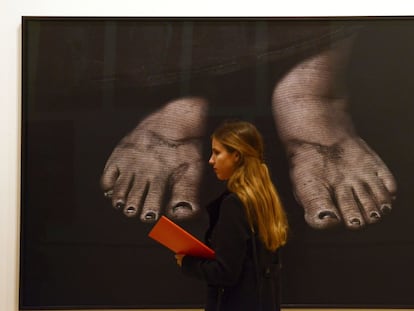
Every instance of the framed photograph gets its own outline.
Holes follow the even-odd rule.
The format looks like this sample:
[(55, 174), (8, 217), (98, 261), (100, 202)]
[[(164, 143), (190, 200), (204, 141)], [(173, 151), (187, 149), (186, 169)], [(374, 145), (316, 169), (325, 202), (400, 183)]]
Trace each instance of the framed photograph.
[(225, 183), (217, 181), (209, 164), (211, 130), (225, 119), (242, 119), (253, 122), (264, 135), (266, 162), (285, 207), (290, 223), (289, 241), (282, 251), (282, 302), (284, 307), (335, 308), (414, 308), (414, 211), (412, 207), (414, 108), (414, 17), (249, 18), (192, 18), (30, 17), (22, 18), (22, 136), (20, 309), (60, 309), (203, 308), (205, 283), (182, 275), (171, 252), (148, 237), (148, 233), (163, 214), (201, 240), (209, 223), (204, 207), (225, 189)]

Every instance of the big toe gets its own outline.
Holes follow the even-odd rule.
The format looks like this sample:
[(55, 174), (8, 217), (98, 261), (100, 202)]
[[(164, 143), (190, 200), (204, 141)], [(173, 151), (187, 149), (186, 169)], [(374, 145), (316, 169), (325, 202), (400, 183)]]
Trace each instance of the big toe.
[(308, 224), (313, 228), (318, 229), (326, 229), (330, 228), (335, 227), (341, 223), (341, 218), (337, 210), (332, 208), (323, 207), (322, 205), (316, 206), (308, 208), (305, 208), (305, 219)]
[(167, 213), (170, 218), (175, 219), (187, 219), (192, 217), (196, 214), (198, 209), (196, 205), (197, 204), (195, 204), (188, 200), (181, 200), (174, 203), (172, 203), (170, 207), (167, 209)]

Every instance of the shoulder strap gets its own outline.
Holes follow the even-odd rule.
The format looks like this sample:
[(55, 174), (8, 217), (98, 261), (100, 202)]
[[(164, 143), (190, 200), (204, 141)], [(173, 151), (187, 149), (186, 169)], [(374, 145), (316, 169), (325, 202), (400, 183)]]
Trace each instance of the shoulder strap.
[(259, 308), (262, 309), (262, 283), (260, 275), (261, 275), (260, 270), (258, 255), (256, 240), (256, 236), (255, 232), (253, 228), (251, 228), (251, 232), (252, 236), (251, 238), (252, 242), (252, 249), (254, 265), (256, 277), (257, 285)]

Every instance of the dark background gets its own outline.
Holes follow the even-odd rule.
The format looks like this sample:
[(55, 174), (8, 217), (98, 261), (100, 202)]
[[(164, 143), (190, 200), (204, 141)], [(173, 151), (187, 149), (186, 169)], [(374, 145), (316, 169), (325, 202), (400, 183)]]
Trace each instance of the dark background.
[[(172, 253), (147, 238), (151, 225), (141, 223), (138, 219), (128, 219), (112, 209), (99, 187), (99, 179), (106, 161), (116, 144), (146, 116), (168, 100), (184, 94), (206, 92), (215, 103), (210, 112), (211, 124), (229, 115), (244, 117), (256, 123), (266, 137), (267, 154), (275, 181), (286, 207), (291, 226), (290, 242), (283, 250), (283, 303), (287, 306), (328, 307), (413, 307), (414, 252), (412, 196), (414, 106), (414, 69), (414, 19), (348, 19), (345, 23), (363, 25), (356, 40), (347, 74), (350, 99), (350, 111), (358, 133), (386, 163), (397, 179), (398, 191), (392, 213), (380, 223), (355, 232), (342, 228), (325, 231), (312, 230), (303, 220), (303, 212), (292, 196), (287, 161), (273, 124), (269, 105), (249, 104), (269, 101), (266, 95), (275, 81), (269, 78), (274, 72), (279, 78), (296, 60), (285, 60), (276, 68), (257, 63), (253, 69), (246, 65), (228, 73), (206, 77), (179, 76), (179, 82), (142, 82), (139, 75), (128, 75), (128, 61), (138, 57), (147, 57), (145, 48), (154, 42), (139, 42), (144, 49), (139, 49), (119, 43), (129, 28), (144, 29), (141, 19), (52, 19), (26, 18), (23, 25), (23, 103), (22, 172), (20, 308), (161, 308), (200, 307), (203, 303), (204, 285), (197, 281), (183, 277), (177, 267)], [(205, 178), (201, 197), (203, 202), (220, 192), (223, 187), (209, 172)], [(180, 224), (202, 239), (207, 219), (203, 213), (198, 219)], [(298, 27), (299, 19), (274, 21), (288, 27)], [(253, 92), (242, 92), (252, 85), (256, 85)], [(328, 18), (319, 23), (331, 25)], [(258, 87), (257, 79), (265, 79)], [(210, 151), (205, 148), (206, 160)]]

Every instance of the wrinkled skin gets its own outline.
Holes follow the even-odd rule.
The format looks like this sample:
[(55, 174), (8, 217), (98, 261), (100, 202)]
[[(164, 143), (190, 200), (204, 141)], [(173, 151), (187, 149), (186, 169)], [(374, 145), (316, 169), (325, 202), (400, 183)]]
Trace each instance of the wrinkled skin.
[(377, 222), (392, 209), (392, 201), (396, 192), (396, 185), (393, 175), (378, 156), (356, 133), (346, 110), (347, 101), (346, 92), (342, 88), (341, 73), (345, 69), (350, 40), (346, 40), (293, 68), (274, 89), (273, 100), (273, 110), (280, 137), (285, 145), (290, 163), (290, 173), (296, 199), (303, 206), (306, 222), (313, 228), (324, 229), (344, 223), (348, 229), (358, 229)]
[[(306, 222), (315, 229), (325, 229), (343, 224), (350, 229), (356, 230), (378, 222), (391, 210), (397, 187), (393, 175), (378, 156), (356, 133), (346, 110), (347, 103), (346, 92), (343, 88), (342, 73), (345, 67), (352, 38), (341, 42), (317, 55), (303, 61), (286, 74), (274, 88), (272, 100), (272, 107), (279, 136), (284, 144), (289, 158), (291, 178), (296, 198), (303, 208)], [(173, 219), (188, 219), (199, 212), (198, 189), (203, 173), (201, 142), (204, 135), (208, 102), (200, 98), (185, 98), (168, 103), (143, 121), (119, 143), (108, 160), (100, 183), (107, 196), (111, 198), (113, 207), (121, 210), (129, 217), (139, 216), (142, 222), (155, 222), (162, 213)]]
[(329, 146), (303, 141), (299, 142), (289, 142), (289, 158), (291, 165), (291, 177), (296, 197), (299, 203), (304, 207), (306, 223), (317, 229), (323, 229), (335, 226), (342, 222), (350, 229), (358, 229), (367, 224), (372, 224), (380, 221), (382, 217), (391, 211), (395, 185), (393, 177), (385, 165), (363, 140), (357, 137), (349, 137)]
[[(101, 184), (106, 196), (110, 198), (114, 207), (123, 211), (126, 216), (131, 217), (139, 216), (140, 220), (144, 222), (155, 222), (162, 213), (173, 219), (186, 219), (196, 214), (200, 209), (198, 199), (198, 185), (203, 173), (204, 164), (201, 158), (201, 142), (200, 137), (204, 131), (203, 126), (206, 110), (206, 102), (198, 98), (186, 98), (171, 102), (142, 122), (117, 145), (107, 162), (101, 180)], [(174, 122), (178, 119), (182, 122)]]

